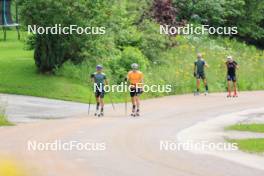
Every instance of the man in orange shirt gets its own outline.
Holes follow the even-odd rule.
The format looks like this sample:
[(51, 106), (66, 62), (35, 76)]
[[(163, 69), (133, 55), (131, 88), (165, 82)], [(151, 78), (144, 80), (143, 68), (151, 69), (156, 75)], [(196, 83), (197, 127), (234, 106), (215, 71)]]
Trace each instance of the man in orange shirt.
[(139, 97), (143, 92), (143, 81), (144, 77), (143, 73), (138, 70), (139, 65), (135, 63), (134, 62), (131, 66), (132, 70), (128, 72), (127, 79), (129, 81), (130, 93), (132, 104), (132, 112), (131, 116), (136, 117), (134, 116), (139, 116), (140, 108), (140, 101)]

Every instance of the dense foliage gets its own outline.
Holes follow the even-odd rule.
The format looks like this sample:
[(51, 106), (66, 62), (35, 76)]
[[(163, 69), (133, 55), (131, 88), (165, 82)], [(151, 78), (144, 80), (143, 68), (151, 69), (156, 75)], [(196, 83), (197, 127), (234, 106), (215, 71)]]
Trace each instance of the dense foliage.
[[(263, 75), (263, 53), (252, 46), (248, 46), (233, 39), (219, 37), (201, 36), (168, 36), (160, 34), (160, 24), (167, 24), (171, 26), (181, 26), (187, 23), (195, 23), (195, 25), (208, 24), (212, 26), (239, 26), (239, 38), (261, 45), (263, 41), (263, 2), (255, 0), (142, 0), (78, 0), (63, 0), (59, 1), (45, 0), (20, 0), (20, 13), (25, 25), (53, 26), (55, 24), (61, 24), (65, 26), (76, 24), (80, 26), (106, 26), (106, 35), (33, 35), (30, 41), (34, 49), (34, 56), (36, 65), (41, 72), (53, 72), (57, 75), (87, 83), (88, 75), (93, 72), (96, 64), (104, 64), (104, 70), (113, 84), (122, 82), (132, 62), (140, 63), (140, 69), (146, 74), (146, 82), (152, 84), (173, 84), (172, 94), (189, 92), (193, 91), (194, 81), (192, 74), (193, 65), (197, 52), (202, 52), (211, 67), (208, 71), (210, 90), (215, 91), (225, 91), (225, 70), (224, 63), (226, 55), (233, 55), (247, 72), (240, 72), (239, 89), (247, 90), (264, 88), (263, 77), (256, 77), (252, 80), (252, 75)], [(211, 80), (216, 80), (211, 85)], [(158, 96), (154, 94), (149, 96)]]
[(186, 19), (187, 20), (198, 23), (207, 24), (217, 27), (220, 26), (237, 26), (239, 31), (238, 37), (250, 43), (258, 45), (260, 47), (264, 48), (264, 1), (258, 0), (173, 0), (174, 5), (180, 12), (178, 18), (178, 20)]

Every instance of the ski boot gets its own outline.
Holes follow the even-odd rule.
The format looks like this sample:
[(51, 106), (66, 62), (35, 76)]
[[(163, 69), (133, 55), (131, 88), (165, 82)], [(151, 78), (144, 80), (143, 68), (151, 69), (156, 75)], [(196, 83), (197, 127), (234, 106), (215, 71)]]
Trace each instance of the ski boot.
[(228, 92), (227, 98), (231, 98), (232, 97), (230, 92), (229, 94)]
[(94, 115), (94, 116), (98, 116), (99, 114), (98, 110), (97, 110)]
[(207, 96), (209, 94), (208, 91), (205, 91), (204, 95)]

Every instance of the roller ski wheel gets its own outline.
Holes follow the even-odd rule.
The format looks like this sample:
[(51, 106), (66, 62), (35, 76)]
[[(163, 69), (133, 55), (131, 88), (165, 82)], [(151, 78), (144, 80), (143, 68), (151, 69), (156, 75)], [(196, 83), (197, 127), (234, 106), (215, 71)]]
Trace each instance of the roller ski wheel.
[(207, 92), (205, 92), (204, 95), (206, 96), (210, 93)]
[(102, 112), (98, 114), (98, 117), (103, 117), (104, 115), (104, 113)]
[(234, 93), (233, 98), (238, 98), (238, 96), (239, 95), (235, 94)]
[(138, 118), (140, 116), (139, 112), (138, 112), (135, 114)]
[(228, 93), (227, 98), (231, 98), (232, 97), (230, 93), (229, 95)]
[(136, 113), (132, 112), (131, 115), (131, 117), (136, 117)]

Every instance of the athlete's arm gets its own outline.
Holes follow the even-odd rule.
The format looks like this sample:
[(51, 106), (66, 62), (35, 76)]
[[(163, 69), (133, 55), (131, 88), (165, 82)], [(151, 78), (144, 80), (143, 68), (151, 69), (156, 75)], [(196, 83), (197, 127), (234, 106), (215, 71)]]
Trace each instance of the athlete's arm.
[(108, 85), (109, 83), (108, 79), (105, 79), (105, 85)]
[(143, 85), (144, 83), (144, 75), (145, 74), (141, 73), (141, 79), (140, 81)]
[(209, 66), (206, 61), (205, 64), (204, 64), (206, 68), (209, 68)]
[(196, 61), (194, 64), (194, 71), (193, 74), (194, 72), (194, 77), (196, 77)]
[(236, 68), (237, 69), (239, 69), (239, 64), (235, 62)]

